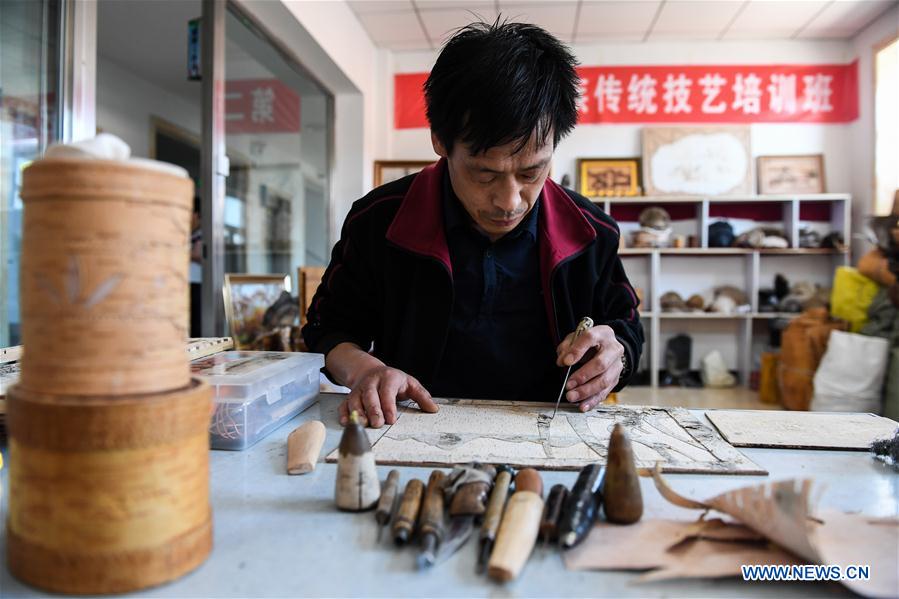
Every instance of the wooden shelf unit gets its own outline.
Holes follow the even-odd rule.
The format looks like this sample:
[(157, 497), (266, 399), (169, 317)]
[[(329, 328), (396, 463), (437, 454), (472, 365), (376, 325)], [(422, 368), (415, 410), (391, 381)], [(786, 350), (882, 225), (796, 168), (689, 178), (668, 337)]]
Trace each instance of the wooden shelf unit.
[[(731, 336), (736, 345), (737, 369), (741, 385), (747, 385), (753, 362), (753, 325), (777, 318), (795, 318), (795, 313), (759, 312), (758, 294), (759, 288), (770, 287), (771, 281), (761, 280), (761, 272), (775, 270), (778, 260), (796, 261), (801, 260), (831, 272), (837, 267), (851, 264), (848, 250), (799, 247), (799, 232), (802, 225), (812, 219), (820, 228), (840, 232), (847, 247), (851, 233), (850, 222), (851, 194), (830, 193), (802, 195), (764, 195), (721, 197), (677, 196), (653, 196), (594, 198), (594, 202), (615, 218), (616, 206), (627, 205), (643, 207), (680, 205), (679, 212), (695, 215), (695, 234), (700, 247), (686, 248), (620, 248), (619, 253), (627, 271), (629, 265), (645, 260), (643, 271), (648, 272), (647, 283), (643, 290), (645, 311), (640, 312), (646, 335), (645, 353), (648, 358), (651, 386), (657, 387), (663, 363), (662, 331), (663, 323), (720, 323), (719, 327), (734, 326), (737, 334)], [(660, 296), (670, 289), (661, 288), (666, 267), (677, 261), (701, 260), (715, 257), (720, 261), (733, 261), (732, 276), (739, 271), (743, 289), (750, 298), (750, 312), (735, 314), (685, 313), (662, 313), (659, 301)], [(759, 205), (759, 213), (777, 213), (790, 247), (782, 249), (765, 249), (708, 247), (708, 225), (726, 219), (712, 214), (728, 210), (714, 208), (738, 204), (744, 209), (751, 205)], [(693, 363), (704, 356), (697, 354), (694, 338)], [(707, 293), (711, 289), (694, 289), (698, 293)], [(688, 331), (691, 337), (702, 334)], [(757, 222), (768, 223), (773, 221), (766, 219)]]

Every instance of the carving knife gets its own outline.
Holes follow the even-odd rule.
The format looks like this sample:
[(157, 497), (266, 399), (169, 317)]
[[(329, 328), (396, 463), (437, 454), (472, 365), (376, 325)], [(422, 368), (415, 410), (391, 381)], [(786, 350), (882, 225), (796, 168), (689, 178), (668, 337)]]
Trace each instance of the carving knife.
[[(568, 347), (584, 332), (593, 326), (593, 320), (589, 317), (584, 317), (580, 322), (574, 332), (574, 335)], [(572, 364), (567, 370), (563, 381), (559, 395), (557, 399), (553, 413), (549, 420), (551, 420), (555, 417), (561, 398), (565, 392), (566, 386), (574, 364)]]
[(488, 498), (497, 470), (492, 466), (473, 462), (467, 466), (455, 468), (448, 477), (445, 484), (446, 497), (449, 504), (449, 514), (452, 520), (449, 529), (440, 546), (432, 565), (440, 564), (447, 559), (466, 543), (475, 528), (475, 522), (484, 516), (487, 509)]

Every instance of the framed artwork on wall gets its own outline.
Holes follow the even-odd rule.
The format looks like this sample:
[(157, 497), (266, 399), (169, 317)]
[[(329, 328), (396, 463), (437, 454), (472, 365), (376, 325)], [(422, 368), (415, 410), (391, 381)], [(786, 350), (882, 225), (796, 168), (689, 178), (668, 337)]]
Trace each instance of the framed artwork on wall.
[(411, 174), (416, 173), (435, 162), (435, 160), (427, 161), (375, 160), (374, 167), (373, 185), (376, 187), (394, 181)]
[(577, 191), (587, 197), (636, 196), (641, 195), (641, 163), (640, 158), (591, 158), (577, 160), (577, 174), (578, 178)]
[(757, 160), (758, 182), (758, 189), (760, 194), (817, 193), (825, 193), (824, 166), (824, 158), (822, 153), (812, 155), (778, 156), (759, 156)]
[(709, 196), (732, 195), (748, 195), (752, 193), (752, 168), (749, 127), (743, 126), (728, 127), (648, 127), (643, 130), (643, 157), (644, 187), (646, 195), (698, 195)]
[(263, 331), (263, 317), (267, 309), (276, 302), (283, 291), (290, 291), (290, 276), (286, 274), (264, 275), (240, 274), (226, 274), (222, 290), (227, 323), (236, 349), (247, 348)]

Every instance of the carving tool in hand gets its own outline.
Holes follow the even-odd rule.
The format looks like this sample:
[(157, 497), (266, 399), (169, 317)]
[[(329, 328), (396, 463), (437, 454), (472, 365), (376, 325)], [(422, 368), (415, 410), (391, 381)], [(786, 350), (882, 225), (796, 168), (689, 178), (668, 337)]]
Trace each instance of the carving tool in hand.
[(588, 535), (596, 520), (602, 500), (602, 487), (605, 474), (605, 470), (600, 464), (591, 464), (582, 468), (565, 504), (559, 524), (559, 540), (562, 547), (568, 549), (578, 544)]
[(444, 513), (444, 484), (445, 476), (442, 471), (435, 470), (430, 475), (420, 515), (419, 526), (419, 531), (422, 548), (417, 560), (417, 564), (419, 568), (429, 567), (435, 563), (437, 550), (444, 537), (445, 530)]
[[(584, 332), (593, 327), (593, 320), (589, 317), (584, 317), (578, 325), (569, 344), (569, 348), (577, 338)], [(558, 398), (557, 399), (553, 413), (549, 420), (553, 420), (556, 414), (561, 399), (565, 392), (568, 379), (574, 364), (571, 364), (568, 368), (565, 375)]]
[(520, 471), (515, 480), (515, 492), (511, 497), (500, 525), (495, 544), (488, 563), (488, 574), (491, 578), (503, 582), (511, 581), (518, 576), (532, 551), (537, 539), (543, 507), (542, 493), (543, 489), (542, 479), (536, 470), (527, 468)]
[(441, 563), (455, 553), (461, 546), (465, 544), (475, 528), (475, 521), (483, 517), (486, 512), (489, 494), (497, 471), (493, 466), (477, 463), (473, 463), (467, 466), (455, 468), (445, 480), (445, 496), (449, 503), (450, 527), (438, 551), (434, 565)]
[(393, 469), (389, 473), (386, 481), (381, 490), (381, 495), (375, 513), (375, 518), (378, 525), (377, 543), (380, 543), (383, 531), (387, 526), (393, 513), (397, 497), (399, 478), (399, 470)]
[(424, 485), (421, 480), (413, 479), (407, 483), (396, 514), (393, 521), (392, 530), (394, 542), (397, 546), (404, 546), (412, 537), (421, 508), (424, 491)]
[(477, 565), (477, 573), (483, 573), (493, 548), (502, 517), (514, 474), (514, 470), (508, 466), (502, 465), (497, 467), (498, 473), (495, 479), (493, 488), (488, 503), (484, 519), (480, 530), (479, 539), (480, 548)]
[(540, 536), (544, 544), (551, 542), (555, 542), (559, 537), (559, 525), (561, 516), (569, 493), (567, 487), (561, 484), (557, 484), (552, 487), (547, 497), (540, 525)]

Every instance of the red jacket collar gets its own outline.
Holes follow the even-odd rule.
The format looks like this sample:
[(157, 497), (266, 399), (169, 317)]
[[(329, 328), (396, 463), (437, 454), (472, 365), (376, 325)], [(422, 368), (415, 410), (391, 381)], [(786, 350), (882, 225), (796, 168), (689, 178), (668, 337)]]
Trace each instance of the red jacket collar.
[[(386, 236), (389, 241), (407, 250), (437, 259), (452, 273), (452, 268), (444, 229), (441, 193), (442, 178), (446, 169), (446, 159), (441, 159), (435, 164), (425, 168), (415, 177), (396, 214)], [(541, 266), (547, 276), (556, 265), (582, 250), (596, 239), (596, 232), (580, 209), (562, 188), (548, 178), (544, 185), (541, 205), (542, 209), (538, 224), (540, 239), (540, 256)]]

